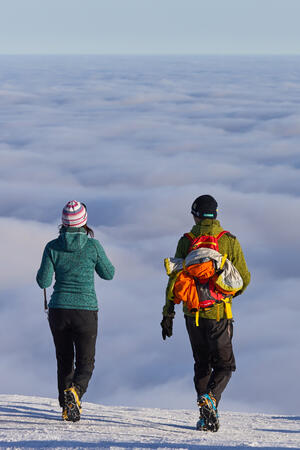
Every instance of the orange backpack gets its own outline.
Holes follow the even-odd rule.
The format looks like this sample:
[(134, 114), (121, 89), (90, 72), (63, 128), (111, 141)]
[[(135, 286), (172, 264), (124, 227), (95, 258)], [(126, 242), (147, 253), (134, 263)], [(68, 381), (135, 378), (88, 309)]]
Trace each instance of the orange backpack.
[[(218, 277), (220, 273), (216, 268), (214, 260), (208, 258), (204, 258), (200, 263), (191, 265), (187, 267), (183, 263), (183, 269), (178, 275), (173, 287), (174, 303), (186, 302), (188, 309), (193, 312), (212, 307), (217, 301), (218, 303), (226, 298), (230, 297), (230, 292), (223, 293), (216, 285), (215, 281)], [(200, 248), (207, 248), (219, 251), (218, 241), (224, 234), (229, 232), (224, 230), (216, 236), (203, 235), (196, 238), (191, 232), (184, 235), (190, 242), (189, 253)]]

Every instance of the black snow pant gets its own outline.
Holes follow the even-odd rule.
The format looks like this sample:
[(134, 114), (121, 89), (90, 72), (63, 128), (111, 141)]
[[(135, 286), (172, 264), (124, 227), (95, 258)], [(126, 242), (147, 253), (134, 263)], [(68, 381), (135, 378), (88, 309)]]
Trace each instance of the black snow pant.
[(192, 348), (194, 360), (194, 383), (198, 398), (205, 393), (212, 392), (218, 404), (222, 393), (226, 387), (231, 377), (232, 372), (236, 370), (235, 360), (232, 347), (233, 326), (232, 320), (222, 319), (218, 322), (213, 319), (207, 319), (199, 318), (199, 325), (197, 328), (194, 317), (185, 316), (186, 326), (189, 336)]
[[(70, 387), (74, 384), (79, 391), (80, 399), (86, 391), (93, 372), (95, 361), (95, 348), (97, 335), (98, 321), (98, 316), (97, 311), (70, 309), (59, 309), (49, 308), (49, 322), (54, 341), (56, 351), (57, 367), (57, 374), (59, 398), (59, 402), (60, 406), (64, 407), (64, 390)], [(75, 369), (74, 366), (74, 357), (75, 359)]]

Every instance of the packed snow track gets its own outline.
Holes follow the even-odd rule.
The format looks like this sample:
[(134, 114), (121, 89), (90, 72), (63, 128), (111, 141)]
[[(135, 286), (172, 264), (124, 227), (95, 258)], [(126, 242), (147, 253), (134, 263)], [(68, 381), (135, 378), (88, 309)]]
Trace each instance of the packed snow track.
[(15, 396), (0, 395), (0, 448), (11, 449), (21, 448), (94, 449), (187, 449), (191, 450), (212, 448), (233, 449), (255, 447), (265, 449), (300, 448), (300, 417), (292, 416), (220, 412), (221, 427), (218, 433), (200, 432), (195, 430), (195, 424), (198, 418), (197, 410), (170, 410), (107, 406), (98, 405), (84, 402), (81, 421), (76, 423), (63, 422), (60, 417), (61, 412), (56, 400), (52, 399), (14, 395)]

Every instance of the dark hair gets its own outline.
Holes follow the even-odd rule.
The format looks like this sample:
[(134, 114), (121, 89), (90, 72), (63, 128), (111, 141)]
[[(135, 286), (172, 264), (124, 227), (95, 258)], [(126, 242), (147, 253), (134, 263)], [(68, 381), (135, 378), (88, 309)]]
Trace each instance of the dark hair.
[[(93, 238), (94, 236), (94, 231), (89, 227), (88, 226), (86, 223), (83, 227), (86, 231), (89, 236)], [(87, 212), (87, 207), (85, 203), (81, 202), (81, 203), (84, 207), (86, 210)]]
[(88, 226), (86, 223), (84, 226), (83, 224), (83, 227), (86, 231), (89, 236), (93, 238), (94, 236), (94, 231), (89, 227)]

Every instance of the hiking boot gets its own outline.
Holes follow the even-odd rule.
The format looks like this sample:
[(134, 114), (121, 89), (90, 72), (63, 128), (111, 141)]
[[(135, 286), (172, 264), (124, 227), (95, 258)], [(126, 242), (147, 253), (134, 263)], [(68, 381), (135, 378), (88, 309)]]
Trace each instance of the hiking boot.
[(64, 391), (64, 402), (65, 404), (63, 408), (62, 414), (62, 418), (63, 420), (75, 422), (80, 420), (81, 409), (81, 405), (79, 395), (79, 390), (74, 386), (72, 386)]
[(219, 428), (219, 424), (218, 413), (216, 405), (216, 400), (211, 392), (208, 394), (201, 395), (198, 399), (198, 404), (200, 412), (200, 417), (197, 423), (196, 430), (217, 432)]

